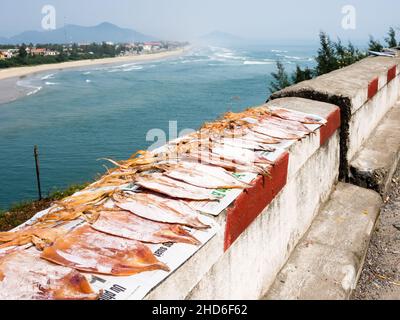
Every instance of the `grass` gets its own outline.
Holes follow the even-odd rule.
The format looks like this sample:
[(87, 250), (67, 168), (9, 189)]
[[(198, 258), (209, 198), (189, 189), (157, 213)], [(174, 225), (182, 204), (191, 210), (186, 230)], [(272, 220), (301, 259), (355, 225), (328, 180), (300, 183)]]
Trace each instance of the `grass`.
[(60, 200), (66, 197), (70, 196), (79, 191), (83, 189), (89, 185), (89, 183), (84, 183), (86, 184), (78, 184), (72, 185), (67, 188), (63, 190), (61, 190), (57, 189), (51, 192), (48, 198), (52, 199), (52, 201)]
[(83, 184), (77, 185), (72, 185), (67, 188), (63, 190), (55, 190), (50, 193), (47, 197), (41, 200), (33, 201), (26, 201), (15, 204), (7, 210), (0, 210), (0, 231), (8, 231), (18, 226), (33, 217), (36, 213), (49, 208), (54, 201), (60, 200), (73, 194), (85, 188), (89, 184), (87, 183)]

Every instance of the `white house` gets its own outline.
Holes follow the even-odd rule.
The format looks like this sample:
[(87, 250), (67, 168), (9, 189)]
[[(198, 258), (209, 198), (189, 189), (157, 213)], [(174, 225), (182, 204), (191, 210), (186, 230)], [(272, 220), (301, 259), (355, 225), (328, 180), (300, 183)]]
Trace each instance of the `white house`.
[(157, 51), (161, 49), (162, 45), (161, 43), (157, 42), (147, 42), (143, 44), (143, 50), (147, 52)]
[(14, 56), (14, 52), (10, 49), (6, 50), (0, 50), (0, 59), (10, 59)]
[(48, 56), (56, 56), (60, 54), (58, 51), (50, 50), (46, 50), (45, 54), (43, 55)]

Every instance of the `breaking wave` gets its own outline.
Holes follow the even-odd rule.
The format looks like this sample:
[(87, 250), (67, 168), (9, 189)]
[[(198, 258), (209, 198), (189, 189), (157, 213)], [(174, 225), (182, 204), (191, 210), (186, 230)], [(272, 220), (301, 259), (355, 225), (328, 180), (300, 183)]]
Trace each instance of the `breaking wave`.
[(40, 85), (39, 87), (35, 87), (35, 89), (27, 93), (26, 95), (29, 96), (33, 95), (39, 92), (42, 88)]
[(33, 95), (39, 92), (42, 88), (42, 86), (34, 85), (28, 80), (21, 80), (17, 82), (17, 84), (18, 86), (26, 88), (30, 90), (31, 91), (28, 91), (26, 95), (29, 96)]
[(247, 60), (242, 63), (245, 65), (269, 65), (275, 63), (271, 61), (249, 61)]
[(135, 70), (140, 70), (144, 68), (141, 66), (131, 66), (133, 67), (123, 69), (122, 71), (125, 72), (127, 72)]
[(42, 77), (41, 80), (46, 80), (54, 78), (54, 75), (56, 74), (49, 74), (47, 75)]
[(309, 61), (313, 59), (309, 57), (290, 56), (290, 55), (277, 54), (277, 56), (282, 57), (286, 59), (293, 60), (300, 60)]
[(248, 59), (248, 57), (242, 56), (237, 54), (234, 50), (226, 48), (214, 47), (210, 47), (211, 52), (213, 52), (207, 57), (211, 60), (215, 60), (224, 62), (225, 61), (244, 61)]

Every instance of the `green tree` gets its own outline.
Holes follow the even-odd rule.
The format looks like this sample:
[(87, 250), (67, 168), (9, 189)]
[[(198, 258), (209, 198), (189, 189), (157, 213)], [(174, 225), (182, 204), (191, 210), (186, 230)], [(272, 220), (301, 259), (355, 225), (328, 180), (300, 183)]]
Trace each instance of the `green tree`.
[(73, 43), (71, 48), (70, 49), (70, 55), (71, 59), (75, 60), (79, 58), (78, 51), (79, 48), (77, 44), (75, 43)]
[(19, 47), (18, 52), (19, 57), (22, 59), (22, 60), (26, 58), (27, 56), (28, 55), (26, 50), (27, 48), (25, 44), (23, 44)]
[(357, 50), (351, 42), (349, 42), (348, 46), (343, 45), (341, 39), (339, 38), (337, 42), (333, 42), (333, 45), (335, 49), (335, 55), (337, 62), (337, 66), (338, 68), (342, 68), (350, 65), (366, 57), (365, 53), (361, 53), (358, 49)]
[(333, 43), (334, 48), (337, 61), (337, 66), (340, 68), (346, 66), (346, 63), (348, 56), (346, 48), (342, 43), (341, 39), (339, 38), (338, 37), (338, 41)]
[(390, 49), (391, 48), (397, 47), (396, 33), (393, 27), (392, 26), (389, 30), (387, 39), (386, 37), (385, 40), (385, 41)]
[(61, 49), (59, 54), (56, 58), (57, 62), (64, 62), (68, 60), (68, 56), (65, 53), (61, 47)]
[(368, 50), (370, 51), (374, 51), (379, 52), (383, 51), (383, 45), (378, 41), (380, 40), (375, 40), (373, 36), (370, 36), (370, 38), (368, 46)]
[(338, 69), (338, 63), (335, 52), (335, 47), (329, 37), (325, 32), (320, 32), (320, 49), (318, 50), (318, 54), (316, 58), (315, 58), (317, 63), (316, 72), (317, 75), (321, 75)]
[(282, 62), (280, 61), (276, 61), (277, 72), (275, 72), (271, 73), (271, 75), (274, 79), (270, 84), (270, 85), (269, 89), (271, 93), (281, 90), (291, 85), (291, 83), (289, 79), (289, 77)]
[[(326, 33), (322, 32), (320, 34), (320, 46), (317, 57), (315, 58), (316, 66), (314, 69), (307, 67), (303, 70), (298, 64), (295, 70), (289, 77), (286, 72), (282, 63), (277, 61), (277, 72), (271, 74), (274, 79), (270, 87), (270, 91), (273, 92), (280, 90), (292, 84), (295, 84), (303, 81), (312, 79), (312, 78), (350, 65), (366, 57), (366, 53), (358, 50), (350, 41), (347, 46), (343, 44), (340, 37), (337, 42), (331, 41), (329, 37)], [(374, 41), (371, 36), (370, 45), (372, 41), (374, 46), (379, 43)]]
[(351, 64), (352, 63), (353, 63), (360, 60), (365, 58), (368, 56), (366, 52), (360, 51), (359, 49), (355, 48), (353, 44), (350, 42), (349, 41), (348, 48), (349, 52), (352, 58)]
[(295, 70), (291, 77), (292, 81), (292, 83), (296, 84), (303, 81), (312, 79), (313, 77), (313, 70), (308, 67), (307, 66), (304, 70), (298, 65), (297, 65)]

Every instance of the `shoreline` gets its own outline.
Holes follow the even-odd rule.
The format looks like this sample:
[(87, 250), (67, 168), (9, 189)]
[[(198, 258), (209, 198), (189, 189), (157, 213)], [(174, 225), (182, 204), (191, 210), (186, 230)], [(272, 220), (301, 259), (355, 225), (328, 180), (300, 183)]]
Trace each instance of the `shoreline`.
[(118, 57), (87, 60), (70, 61), (66, 62), (51, 64), (46, 64), (34, 66), (18, 67), (0, 70), (0, 105), (12, 102), (27, 95), (31, 89), (18, 85), (18, 81), (22, 80), (34, 75), (45, 73), (49, 71), (61, 71), (82, 68), (89, 68), (93, 66), (110, 65), (129, 62), (143, 62), (166, 59), (180, 56), (190, 50), (190, 47), (186, 47), (181, 49), (171, 51), (133, 56), (128, 56)]
[(177, 50), (133, 56), (126, 56), (109, 58), (93, 59), (92, 60), (86, 59), (87, 60), (70, 61), (52, 64), (44, 64), (35, 66), (31, 66), (17, 67), (0, 70), (0, 80), (12, 78), (18, 78), (27, 76), (33, 74), (54, 70), (62, 70), (74, 68), (87, 67), (98, 65), (105, 65), (128, 62), (135, 62), (133, 61), (142, 62), (167, 58), (171, 57), (175, 57), (187, 52), (189, 49), (188, 47)]

